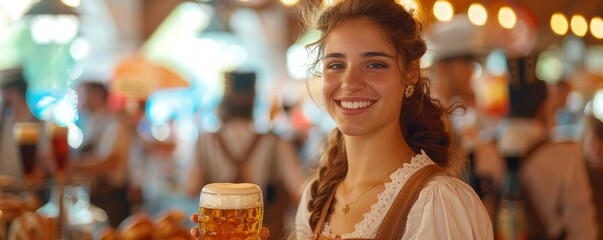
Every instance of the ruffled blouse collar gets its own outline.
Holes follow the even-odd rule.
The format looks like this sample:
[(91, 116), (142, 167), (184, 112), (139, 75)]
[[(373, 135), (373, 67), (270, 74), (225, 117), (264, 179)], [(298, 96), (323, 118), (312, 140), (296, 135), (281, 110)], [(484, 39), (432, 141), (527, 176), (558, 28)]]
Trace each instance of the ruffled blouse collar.
[[(369, 233), (376, 232), (376, 228), (379, 228), (383, 219), (399, 192), (410, 176), (411, 176), (418, 170), (430, 164), (435, 164), (427, 155), (422, 149), (421, 153), (414, 156), (409, 163), (404, 163), (402, 167), (390, 174), (390, 181), (385, 183), (385, 190), (377, 195), (378, 201), (371, 206), (371, 210), (363, 215), (363, 220), (356, 224), (354, 232), (343, 234), (340, 238), (367, 238)], [(331, 236), (329, 223), (325, 223), (324, 231), (323, 234)]]

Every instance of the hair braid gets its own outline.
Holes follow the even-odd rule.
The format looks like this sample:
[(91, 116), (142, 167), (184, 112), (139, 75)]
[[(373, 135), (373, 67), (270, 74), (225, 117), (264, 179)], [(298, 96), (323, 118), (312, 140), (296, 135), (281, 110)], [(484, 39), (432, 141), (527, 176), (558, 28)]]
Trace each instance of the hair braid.
[(343, 135), (337, 128), (331, 132), (323, 146), (323, 148), (325, 153), (320, 160), (320, 168), (318, 174), (318, 179), (311, 185), (311, 194), (312, 200), (308, 202), (308, 209), (310, 212), (310, 226), (314, 229), (318, 223), (322, 209), (329, 197), (346, 175), (348, 168), (347, 160), (345, 156), (345, 150), (343, 142)]

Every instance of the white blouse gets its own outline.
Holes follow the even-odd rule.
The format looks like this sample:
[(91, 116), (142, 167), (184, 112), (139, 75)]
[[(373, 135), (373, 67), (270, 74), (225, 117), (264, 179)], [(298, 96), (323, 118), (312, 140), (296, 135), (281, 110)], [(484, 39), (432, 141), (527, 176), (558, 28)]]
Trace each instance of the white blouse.
[[(491, 221), (481, 201), (472, 188), (457, 178), (445, 175), (440, 175), (431, 180), (422, 190), (416, 202), (410, 210), (403, 240), (410, 239), (494, 239)], [(378, 201), (371, 206), (371, 210), (364, 214), (363, 220), (355, 225), (355, 232), (343, 234), (342, 238), (374, 238), (382, 222), (385, 215), (396, 197), (410, 176), (423, 167), (435, 163), (423, 152), (412, 158), (411, 162), (406, 164), (390, 175), (391, 181), (385, 184), (385, 190), (378, 195)], [(310, 199), (310, 184), (306, 184), (296, 216), (296, 235), (298, 240), (309, 240), (313, 234), (308, 221), (310, 214), (307, 208), (307, 204)]]

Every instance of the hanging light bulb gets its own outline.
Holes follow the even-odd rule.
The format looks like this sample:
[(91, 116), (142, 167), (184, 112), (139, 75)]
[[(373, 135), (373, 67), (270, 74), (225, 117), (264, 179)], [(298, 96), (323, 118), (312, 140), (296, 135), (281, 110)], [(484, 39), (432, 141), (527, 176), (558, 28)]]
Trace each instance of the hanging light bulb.
[(560, 35), (562, 36), (566, 34), (569, 28), (569, 25), (566, 17), (561, 13), (555, 13), (551, 16), (550, 25), (552, 30), (555, 34)]
[(599, 39), (603, 39), (603, 19), (599, 17), (595, 17), (591, 19), (590, 25), (590, 29), (591, 33), (595, 38)]
[(478, 3), (474, 3), (472, 4), (471, 4), (468, 10), (468, 16), (470, 21), (474, 24), (480, 26), (484, 25), (486, 23), (488, 16), (487, 12), (483, 5)]
[(408, 11), (412, 12), (416, 16), (419, 10), (418, 5), (416, 1), (417, 0), (400, 0), (399, 3), (401, 5)]
[(588, 30), (588, 25), (586, 20), (583, 16), (578, 14), (579, 15), (576, 15), (572, 16), (570, 23), (571, 29), (572, 31), (576, 36), (583, 37), (585, 36)]
[(74, 40), (77, 35), (79, 28), (79, 21), (78, 14), (70, 7), (58, 0), (42, 0), (31, 7), (25, 14), (30, 20), (30, 28), (33, 42), (37, 44), (47, 44), (52, 43), (65, 44)]
[(282, 4), (284, 4), (286, 6), (292, 6), (296, 4), (299, 0), (280, 0)]
[(517, 19), (516, 15), (513, 9), (505, 6), (506, 7), (501, 7), (498, 13), (498, 19), (501, 26), (507, 29), (511, 29), (515, 26)]
[(326, 6), (330, 6), (336, 3), (336, 0), (323, 0), (323, 4)]
[(451, 20), (454, 14), (454, 10), (453, 7), (450, 2), (449, 2), (445, 0), (439, 0), (434, 3), (433, 10), (434, 16), (440, 21), (446, 22), (447, 21)]

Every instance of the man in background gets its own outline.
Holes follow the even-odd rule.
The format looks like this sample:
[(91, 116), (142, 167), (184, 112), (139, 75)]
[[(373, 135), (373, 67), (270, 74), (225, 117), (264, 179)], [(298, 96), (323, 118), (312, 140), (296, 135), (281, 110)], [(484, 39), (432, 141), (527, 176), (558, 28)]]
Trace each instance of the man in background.
[[(535, 70), (537, 54), (508, 59), (509, 74), (509, 111), (507, 115), (501, 122), (497, 130), (496, 147), (504, 158), (502, 162), (509, 163), (509, 159), (520, 157), (519, 178), (527, 219), (527, 233), (530, 239), (596, 239), (598, 231), (596, 225), (595, 210), (592, 198), (592, 191), (588, 178), (586, 167), (580, 145), (576, 142), (567, 141), (563, 142), (557, 142), (550, 136), (550, 129), (547, 124), (548, 108), (546, 100), (548, 95), (546, 83), (535, 76)], [(511, 167), (507, 164), (507, 171)]]
[[(0, 71), (0, 94), (1, 98), (0, 115), (0, 175), (7, 175), (20, 179), (24, 179), (24, 170), (21, 161), (21, 155), (18, 148), (18, 144), (15, 140), (13, 134), (13, 128), (15, 123), (24, 122), (40, 122), (32, 113), (26, 101), (26, 94), (28, 87), (22, 68), (21, 67), (5, 69)], [(49, 157), (48, 146), (42, 136), (42, 130), (38, 137), (38, 147), (36, 163), (34, 166), (34, 174), (37, 178), (41, 178), (45, 175), (44, 171), (50, 171), (49, 163), (45, 157)]]
[(117, 115), (109, 111), (107, 103), (108, 97), (108, 89), (104, 83), (96, 81), (82, 81), (78, 87), (79, 118), (77, 124), (83, 133), (83, 141), (81, 146), (73, 151), (71, 163), (72, 173), (92, 178), (91, 195), (91, 202), (105, 210), (108, 214), (111, 225), (116, 226), (128, 216), (130, 212), (127, 194), (127, 174), (129, 141), (122, 122)]
[(462, 166), (461, 173), (462, 177), (477, 193), (484, 203), (490, 214), (494, 214), (495, 208), (494, 179), (502, 178), (501, 164), (489, 156), (492, 152), (496, 153), (496, 149), (483, 138), (482, 134), (486, 126), (485, 119), (478, 105), (474, 88), (476, 79), (475, 71), (485, 51), (481, 39), (481, 32), (479, 28), (470, 22), (466, 14), (457, 14), (450, 21), (435, 23), (429, 30), (428, 37), (433, 57), (433, 61), (430, 71), (430, 79), (432, 83), (432, 91), (436, 97), (445, 106), (462, 106), (462, 108), (457, 108), (450, 119), (451, 128), (456, 137), (457, 143), (460, 147), (455, 156), (466, 160), (466, 165)]

